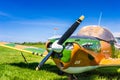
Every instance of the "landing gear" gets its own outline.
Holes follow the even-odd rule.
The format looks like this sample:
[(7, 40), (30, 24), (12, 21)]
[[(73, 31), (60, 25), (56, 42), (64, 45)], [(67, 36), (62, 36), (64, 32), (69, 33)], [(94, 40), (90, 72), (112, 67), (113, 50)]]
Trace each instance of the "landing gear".
[[(78, 80), (78, 78), (73, 74), (68, 74), (68, 80)], [(58, 73), (58, 75), (62, 75), (66, 74), (66, 73), (60, 70)]]
[(78, 79), (75, 75), (71, 74), (68, 75), (68, 80), (78, 80)]
[(64, 72), (60, 70), (59, 72), (58, 70), (58, 75), (62, 75), (66, 72)]
[(28, 64), (28, 63), (25, 57), (21, 51), (21, 55), (26, 63)]

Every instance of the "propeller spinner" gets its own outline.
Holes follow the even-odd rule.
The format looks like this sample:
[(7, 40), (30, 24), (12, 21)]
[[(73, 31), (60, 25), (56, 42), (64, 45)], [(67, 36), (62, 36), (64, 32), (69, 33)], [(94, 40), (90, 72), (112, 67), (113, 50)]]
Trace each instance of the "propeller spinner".
[[(76, 22), (64, 33), (57, 43), (57, 44), (62, 45), (71, 35), (76, 29), (83, 20), (84, 18), (83, 14), (77, 21), (76, 19)], [(39, 70), (42, 66), (54, 52), (52, 49), (48, 54), (39, 64), (36, 68), (36, 70)]]

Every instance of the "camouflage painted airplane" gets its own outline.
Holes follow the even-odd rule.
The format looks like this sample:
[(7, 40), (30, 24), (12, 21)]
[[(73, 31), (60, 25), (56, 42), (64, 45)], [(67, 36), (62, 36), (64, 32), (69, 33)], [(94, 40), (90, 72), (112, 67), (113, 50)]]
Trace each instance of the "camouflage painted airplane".
[[(114, 37), (111, 32), (107, 29), (97, 25), (92, 25), (86, 26), (81, 29), (76, 36), (71, 36), (72, 34), (77, 28), (84, 18), (84, 16), (81, 16), (61, 37), (49, 39), (47, 43), (46, 44), (46, 49), (48, 52), (47, 56), (43, 59), (37, 67), (36, 70), (37, 70), (43, 66), (43, 65), (48, 59), (51, 56), (53, 60), (57, 66), (60, 70), (66, 73), (72, 74), (86, 72), (84, 71), (89, 71), (98, 68), (107, 66), (120, 66), (120, 60), (118, 57), (117, 59), (117, 54), (115, 46), (116, 42)], [(69, 79), (72, 80), (75, 78), (71, 74)]]
[(72, 34), (77, 28), (84, 18), (84, 16), (81, 16), (61, 37), (53, 38), (49, 39), (47, 43), (46, 41), (46, 48), (47, 52), (42, 49), (37, 48), (18, 45), (12, 43), (0, 42), (0, 46), (9, 48), (18, 50), (22, 52), (34, 53), (35, 54), (43, 55), (43, 53), (48, 53), (45, 57), (36, 68), (36, 70), (40, 69), (43, 65), (49, 58), (49, 57), (53, 57), (52, 58), (58, 68), (62, 71), (66, 73), (69, 73), (70, 75), (69, 79), (72, 80), (74, 79), (74, 76), (70, 74), (80, 73), (96, 69), (96, 68), (112, 66), (120, 66), (120, 59), (118, 55), (119, 53), (116, 47), (116, 41), (114, 37), (111, 32), (107, 29), (97, 25), (92, 25), (86, 26), (81, 29), (80, 30), (76, 36), (71, 36)]

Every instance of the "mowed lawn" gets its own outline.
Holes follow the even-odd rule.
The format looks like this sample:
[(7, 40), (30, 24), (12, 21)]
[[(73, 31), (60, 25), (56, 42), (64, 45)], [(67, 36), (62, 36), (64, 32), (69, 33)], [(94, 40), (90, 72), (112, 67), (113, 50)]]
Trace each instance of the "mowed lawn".
[[(26, 63), (21, 55), (20, 51), (13, 50), (1, 47), (0, 48), (0, 80), (67, 80), (67, 74), (62, 75), (58, 75), (59, 69), (55, 66), (54, 62), (50, 59), (45, 63), (41, 69), (42, 70), (36, 71), (35, 69), (39, 62), (40, 61), (45, 57), (42, 57), (34, 55), (27, 53), (23, 53), (26, 58), (26, 59), (28, 63)], [(79, 74), (76, 74), (76, 76), (77, 76), (79, 80), (120, 80), (120, 68), (118, 67), (107, 67), (109, 68), (104, 68), (98, 69), (91, 71)]]
[(46, 63), (41, 69), (42, 70), (36, 71), (35, 69), (41, 59), (45, 58), (43, 57), (42, 57), (34, 55), (27, 53), (23, 53), (26, 58), (26, 59), (28, 63), (26, 63), (21, 55), (22, 54), (18, 51), (5, 48), (1, 47), (0, 48), (0, 80), (66, 80), (67, 76), (59, 76), (58, 73), (59, 70), (55, 65), (54, 63), (50, 58)]

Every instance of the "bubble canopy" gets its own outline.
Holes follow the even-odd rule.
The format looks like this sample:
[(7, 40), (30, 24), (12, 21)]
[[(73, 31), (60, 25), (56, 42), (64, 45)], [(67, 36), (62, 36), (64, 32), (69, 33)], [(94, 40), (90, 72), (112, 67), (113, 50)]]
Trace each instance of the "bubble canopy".
[(112, 33), (107, 29), (97, 25), (88, 25), (90, 26), (86, 26), (81, 29), (80, 30), (77, 35), (80, 36), (84, 36), (82, 35), (86, 36), (90, 36), (94, 37), (107, 41), (115, 41), (115, 39)]

